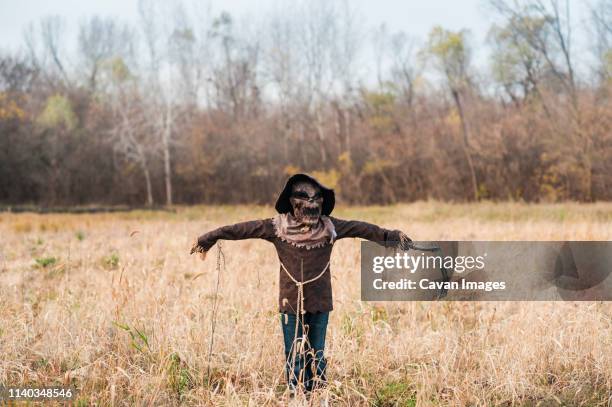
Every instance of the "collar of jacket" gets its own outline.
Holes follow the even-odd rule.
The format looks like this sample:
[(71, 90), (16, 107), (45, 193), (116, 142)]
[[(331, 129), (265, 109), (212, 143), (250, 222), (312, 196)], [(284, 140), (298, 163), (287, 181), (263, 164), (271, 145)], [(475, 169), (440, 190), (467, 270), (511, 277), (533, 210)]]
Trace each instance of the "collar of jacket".
[(319, 221), (316, 225), (309, 228), (304, 226), (299, 222), (289, 213), (283, 213), (275, 216), (273, 220), (275, 235), (281, 240), (299, 248), (311, 249), (324, 246), (328, 244), (333, 244), (336, 237), (336, 233), (334, 225), (329, 217), (324, 215), (320, 217)]

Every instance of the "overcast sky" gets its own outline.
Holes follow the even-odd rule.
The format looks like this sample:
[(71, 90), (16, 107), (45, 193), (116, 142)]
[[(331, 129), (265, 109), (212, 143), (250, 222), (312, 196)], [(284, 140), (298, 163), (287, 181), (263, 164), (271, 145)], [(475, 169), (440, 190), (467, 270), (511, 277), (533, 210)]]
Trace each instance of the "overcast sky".
[[(390, 32), (403, 31), (416, 39), (424, 40), (432, 27), (438, 25), (454, 30), (466, 28), (470, 30), (476, 64), (480, 66), (486, 64), (488, 55), (485, 46), (486, 36), (494, 17), (487, 6), (487, 0), (349, 0), (360, 12), (368, 27), (375, 27), (385, 23)], [(0, 0), (0, 50), (15, 50), (21, 45), (24, 26), (47, 15), (61, 15), (68, 24), (68, 38), (75, 40), (79, 21), (92, 15), (111, 16), (134, 22), (138, 22), (137, 0)], [(238, 17), (246, 15), (257, 17), (277, 3), (290, 0), (210, 0), (215, 15), (224, 10)], [(575, 50), (579, 52), (578, 59), (586, 57), (588, 45), (585, 27), (588, 14), (587, 0), (570, 0), (574, 10), (573, 21), (575, 28)]]

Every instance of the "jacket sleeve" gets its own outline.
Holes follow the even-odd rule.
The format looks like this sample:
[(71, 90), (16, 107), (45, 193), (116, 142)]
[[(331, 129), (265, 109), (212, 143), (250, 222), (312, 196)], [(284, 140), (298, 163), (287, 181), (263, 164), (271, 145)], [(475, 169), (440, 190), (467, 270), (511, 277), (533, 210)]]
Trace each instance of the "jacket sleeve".
[(239, 240), (257, 238), (268, 240), (272, 239), (274, 235), (273, 230), (273, 226), (270, 219), (256, 220), (238, 223), (221, 227), (208, 232), (198, 237), (196, 245), (192, 248), (192, 252), (198, 252), (207, 251), (219, 240)]
[(330, 217), (335, 227), (337, 236), (336, 239), (349, 238), (361, 238), (378, 243), (386, 247), (396, 247), (400, 240), (400, 235), (401, 231), (386, 229), (370, 223), (352, 220), (343, 220)]

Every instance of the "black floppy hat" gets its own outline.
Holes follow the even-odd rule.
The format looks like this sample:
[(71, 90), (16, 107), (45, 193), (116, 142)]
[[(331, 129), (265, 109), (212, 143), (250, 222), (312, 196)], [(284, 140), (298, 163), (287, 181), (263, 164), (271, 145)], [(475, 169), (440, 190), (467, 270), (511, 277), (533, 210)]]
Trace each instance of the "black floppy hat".
[(290, 198), (292, 190), (292, 186), (296, 183), (301, 182), (310, 182), (318, 186), (321, 190), (323, 198), (322, 209), (322, 215), (329, 215), (333, 211), (335, 204), (335, 195), (334, 190), (323, 185), (313, 177), (309, 175), (300, 173), (291, 176), (287, 181), (284, 188), (276, 201), (275, 208), (279, 213), (285, 213), (292, 212), (292, 207), (290, 202)]

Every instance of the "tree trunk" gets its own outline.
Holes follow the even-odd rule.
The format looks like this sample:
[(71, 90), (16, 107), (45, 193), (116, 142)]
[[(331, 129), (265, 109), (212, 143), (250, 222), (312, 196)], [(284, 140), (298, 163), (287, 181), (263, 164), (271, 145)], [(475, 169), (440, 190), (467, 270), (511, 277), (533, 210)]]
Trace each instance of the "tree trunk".
[(169, 141), (165, 136), (164, 138), (164, 169), (165, 181), (166, 201), (166, 205), (171, 206), (173, 203), (172, 191), (171, 168), (171, 163)]
[(464, 113), (459, 93), (456, 89), (452, 89), (452, 95), (459, 114), (462, 128), (463, 138), (463, 150), (466, 157), (470, 173), (472, 187), (473, 193), (473, 200), (479, 200), (478, 192), (478, 188), (475, 170), (472, 157), (469, 148), (469, 130)]
[(154, 202), (153, 200), (152, 189), (151, 179), (149, 170), (147, 166), (146, 161), (143, 161), (142, 166), (141, 164), (145, 179), (147, 196), (146, 199), (146, 205), (148, 206), (152, 206)]
[(143, 150), (141, 146), (138, 146), (137, 149), (139, 156), (139, 162), (145, 178), (146, 192), (146, 206), (153, 206), (154, 202), (153, 199), (151, 178), (146, 157)]
[(317, 136), (319, 140), (319, 148), (321, 161), (324, 168), (327, 161), (327, 156), (325, 148), (325, 133), (323, 125), (323, 120), (321, 112), (319, 108), (317, 108), (316, 111), (315, 121), (315, 125)]
[(165, 185), (166, 197), (166, 205), (171, 206), (173, 203), (172, 189), (171, 168), (170, 139), (171, 139), (172, 123), (173, 118), (172, 117), (171, 107), (168, 106), (164, 125), (162, 138), (163, 148), (164, 172)]

